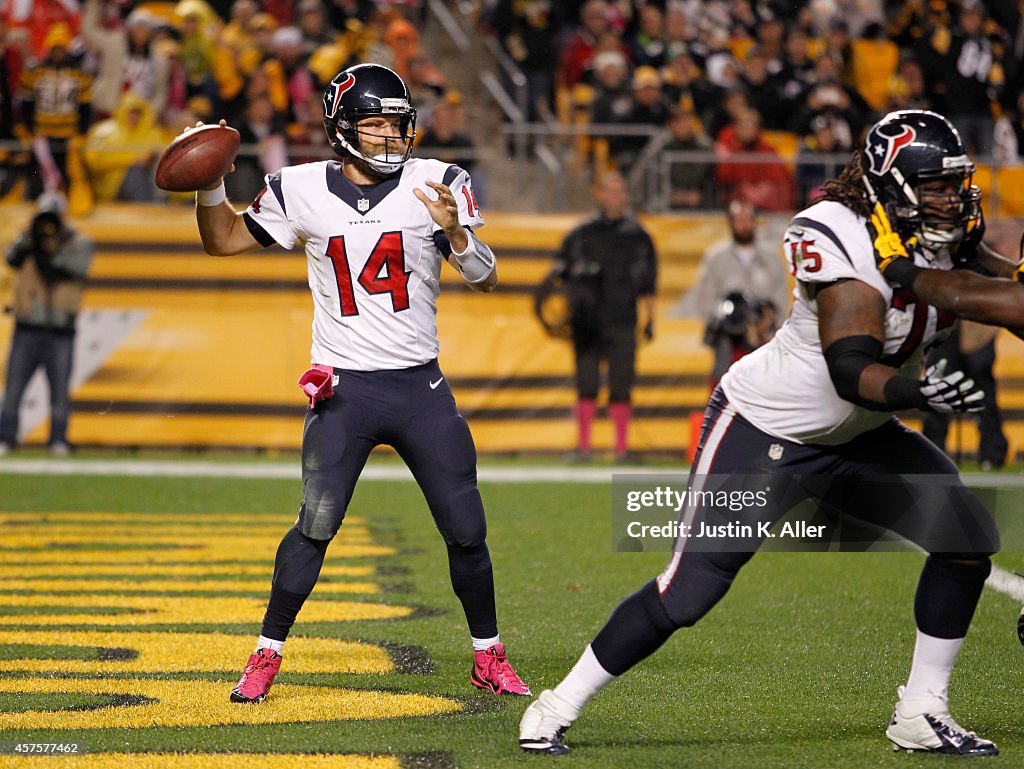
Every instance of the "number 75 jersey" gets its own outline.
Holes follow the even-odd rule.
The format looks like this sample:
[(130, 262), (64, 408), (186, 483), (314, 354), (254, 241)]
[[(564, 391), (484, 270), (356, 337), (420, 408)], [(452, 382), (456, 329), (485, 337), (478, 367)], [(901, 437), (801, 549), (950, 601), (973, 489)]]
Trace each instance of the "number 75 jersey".
[(419, 188), (433, 199), (437, 194), (424, 183), (428, 180), (447, 184), (457, 200), (461, 225), (476, 228), (483, 224), (468, 174), (459, 167), (434, 160), (410, 159), (397, 174), (375, 185), (358, 186), (344, 176), (340, 162), (327, 161), (291, 166), (266, 177), (266, 185), (242, 216), (250, 232), (264, 247), (277, 243), (290, 250), (302, 242), (307, 257), (308, 279), (314, 302), (311, 358), (313, 362), (351, 370), (403, 369), (422, 364), (438, 357), (436, 307), (446, 238), (412, 190)]
[[(816, 291), (824, 285), (851, 279), (873, 287), (885, 304), (883, 350), (880, 362), (911, 378), (920, 378), (924, 353), (933, 343), (949, 334), (955, 317), (923, 302), (910, 291), (889, 285), (876, 268), (872, 242), (865, 219), (837, 202), (822, 201), (797, 214), (786, 230), (783, 247), (797, 284), (792, 309), (785, 324), (770, 342), (735, 363), (722, 379), (722, 386), (736, 410), (760, 429), (775, 436), (802, 443), (833, 445), (843, 443), (891, 419), (889, 413), (865, 409), (839, 397), (832, 382), (821, 346)], [(930, 263), (921, 253), (914, 256), (920, 266), (951, 270), (952, 262), (947, 253), (932, 254)]]

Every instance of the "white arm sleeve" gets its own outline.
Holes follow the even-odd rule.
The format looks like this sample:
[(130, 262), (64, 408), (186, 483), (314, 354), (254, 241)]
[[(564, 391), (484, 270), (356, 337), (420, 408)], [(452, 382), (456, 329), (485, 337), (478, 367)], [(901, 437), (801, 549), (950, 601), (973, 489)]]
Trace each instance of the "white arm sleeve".
[(482, 283), (491, 273), (495, 267), (495, 257), (490, 248), (471, 231), (467, 229), (468, 243), (465, 252), (459, 253), (452, 251), (451, 257), (457, 264), (464, 280), (471, 284)]

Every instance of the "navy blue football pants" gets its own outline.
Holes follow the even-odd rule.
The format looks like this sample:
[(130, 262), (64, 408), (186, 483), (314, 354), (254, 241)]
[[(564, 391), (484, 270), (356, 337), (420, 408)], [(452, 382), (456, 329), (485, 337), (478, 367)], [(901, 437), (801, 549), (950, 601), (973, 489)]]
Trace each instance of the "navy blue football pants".
[[(747, 508), (734, 517), (752, 516), (750, 521), (777, 520), (806, 499), (816, 500), (820, 506), (869, 526), (890, 530), (915, 543), (944, 541), (940, 535), (955, 524), (967, 535), (952, 540), (970, 545), (957, 552), (931, 552), (925, 563), (915, 599), (915, 618), (920, 631), (939, 638), (964, 637), (991, 566), (989, 556), (999, 548), (999, 537), (994, 522), (979, 500), (961, 484), (955, 465), (927, 439), (893, 419), (841, 446), (802, 445), (767, 435), (729, 408), (721, 388), (717, 388), (710, 399), (691, 476), (691, 485), (708, 476), (735, 478), (735, 489), (742, 488), (745, 475), (760, 488), (768, 476), (772, 487), (783, 492), (769, 496), (773, 508)], [(607, 671), (618, 676), (657, 649), (677, 628), (694, 625), (725, 595), (737, 573), (754, 554), (753, 548), (732, 552), (710, 552), (679, 541), (664, 572), (621, 603), (592, 644), (596, 656)], [(908, 480), (904, 487), (872, 483), (875, 476), (933, 476), (935, 483)], [(683, 511), (684, 522), (697, 528), (703, 514), (699, 507)]]
[(306, 415), (302, 446), (303, 496), (296, 525), (283, 540), (277, 555), (273, 591), (264, 624), (264, 634), (273, 639), (286, 635), (302, 602), (315, 585), (327, 545), (340, 528), (357, 481), (372, 449), (381, 444), (391, 445), (404, 460), (424, 494), (433, 519), (447, 547), (452, 585), (462, 604), (473, 637), (488, 638), (497, 635), (492, 568), (486, 542), (486, 521), (477, 483), (475, 446), (467, 423), (458, 410), (450, 388), (436, 361), (407, 369), (365, 372), (335, 369), (338, 380), (332, 398), (318, 403)]

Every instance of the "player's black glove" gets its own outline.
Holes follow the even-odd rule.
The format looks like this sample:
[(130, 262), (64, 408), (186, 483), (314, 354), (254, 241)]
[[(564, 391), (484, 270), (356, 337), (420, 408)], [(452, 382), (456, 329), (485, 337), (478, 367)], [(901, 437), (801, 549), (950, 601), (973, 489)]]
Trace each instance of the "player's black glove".
[(946, 373), (947, 360), (943, 359), (934, 365), (928, 368), (919, 386), (921, 394), (925, 400), (927, 409), (938, 413), (960, 413), (981, 411), (984, 407), (984, 391), (977, 387), (972, 379), (966, 378), (962, 371)]
[(879, 203), (875, 203), (869, 222), (869, 229), (872, 237), (876, 266), (886, 279), (905, 287), (910, 287), (920, 268), (916, 267), (904, 241), (898, 232), (893, 229), (886, 209)]

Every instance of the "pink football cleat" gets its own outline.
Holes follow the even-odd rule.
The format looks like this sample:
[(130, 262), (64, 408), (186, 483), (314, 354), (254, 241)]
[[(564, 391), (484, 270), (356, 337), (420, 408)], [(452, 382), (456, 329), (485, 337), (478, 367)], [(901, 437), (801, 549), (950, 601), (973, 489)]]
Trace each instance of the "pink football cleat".
[(491, 691), (495, 696), (504, 694), (522, 696), (532, 696), (532, 692), (515, 671), (507, 660), (504, 645), (499, 643), (484, 651), (475, 651), (474, 656), (474, 665), (471, 676), (471, 680), (474, 686)]
[(280, 668), (282, 656), (271, 649), (261, 648), (251, 655), (236, 686), (230, 696), (231, 702), (248, 703), (260, 703), (265, 699)]

